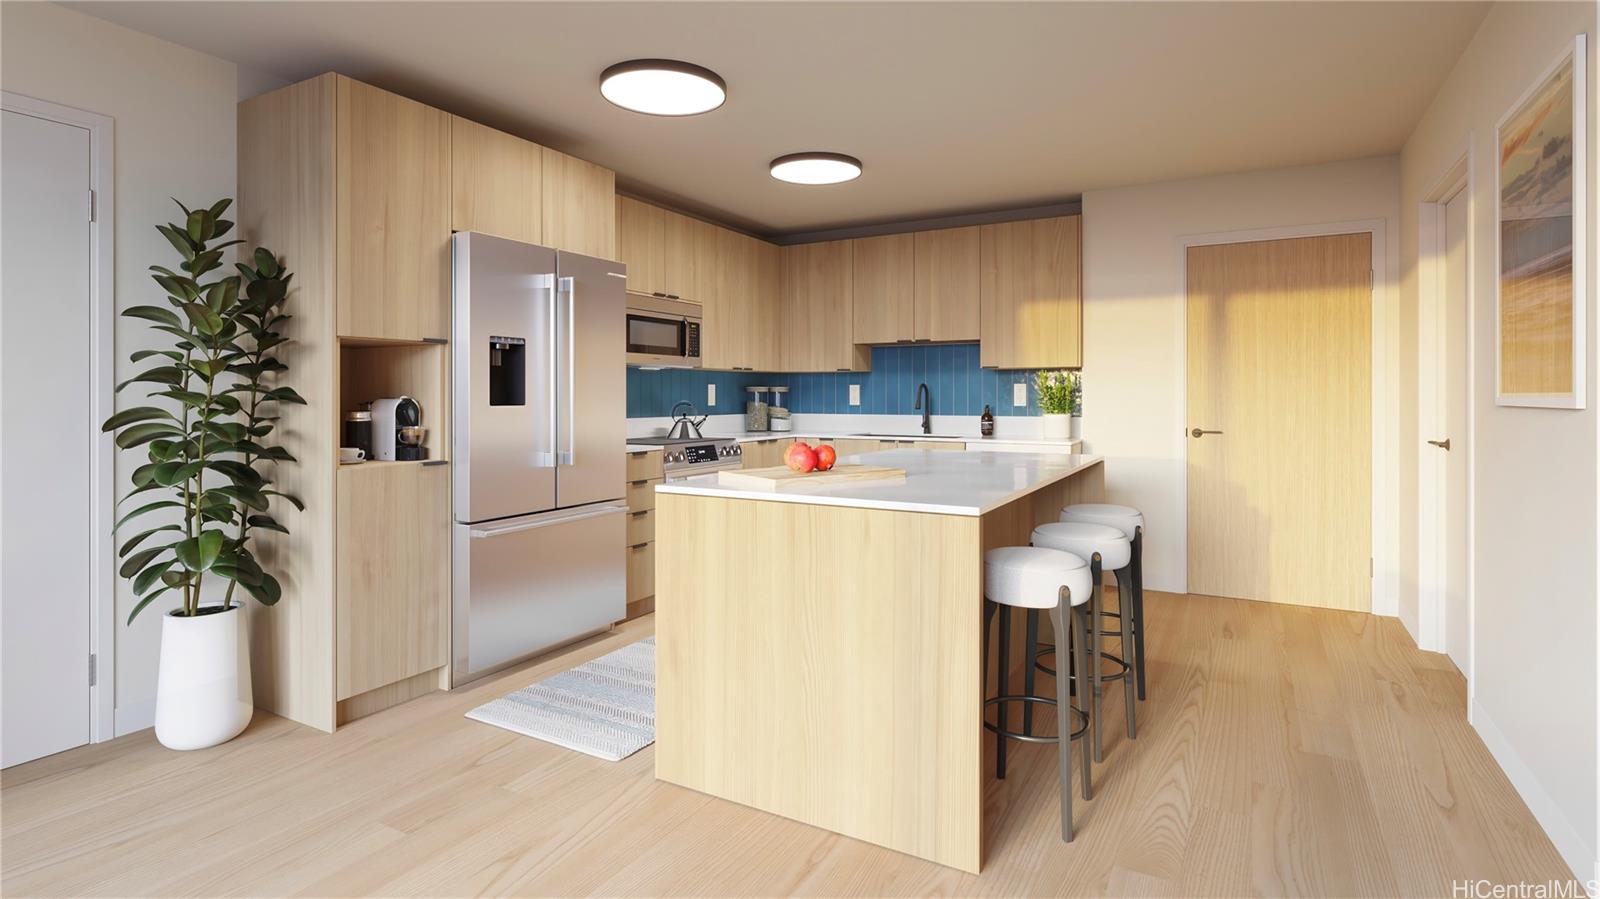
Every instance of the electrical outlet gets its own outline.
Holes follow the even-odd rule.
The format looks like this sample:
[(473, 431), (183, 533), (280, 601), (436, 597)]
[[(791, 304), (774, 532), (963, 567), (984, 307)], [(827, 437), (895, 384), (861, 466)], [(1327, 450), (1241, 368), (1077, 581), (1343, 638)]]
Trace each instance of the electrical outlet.
[(710, 408), (716, 406), (716, 385), (710, 382), (707, 386), (707, 404)]
[(850, 406), (861, 406), (860, 384), (849, 384), (849, 398), (848, 402)]
[(1026, 407), (1027, 403), (1027, 387), (1026, 383), (1017, 383), (1013, 385), (1013, 403), (1014, 407)]

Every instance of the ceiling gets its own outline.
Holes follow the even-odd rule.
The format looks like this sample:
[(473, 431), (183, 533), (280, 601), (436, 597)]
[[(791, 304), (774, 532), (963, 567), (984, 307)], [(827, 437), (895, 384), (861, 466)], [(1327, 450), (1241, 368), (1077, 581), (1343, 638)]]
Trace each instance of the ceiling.
[[(70, 6), (293, 82), (332, 69), (614, 168), (623, 189), (768, 236), (1068, 201), (1090, 189), (1396, 153), (1481, 21), (1487, 3), (1014, 3), (1004, 2), (764, 3), (142, 2), (73, 2)], [(676, 119), (641, 116), (610, 106), (597, 92), (598, 73), (617, 60), (665, 56), (709, 66), (728, 81), (729, 101), (708, 115)], [(815, 148), (862, 158), (865, 175), (849, 184), (806, 188), (771, 180), (766, 163), (775, 156)]]

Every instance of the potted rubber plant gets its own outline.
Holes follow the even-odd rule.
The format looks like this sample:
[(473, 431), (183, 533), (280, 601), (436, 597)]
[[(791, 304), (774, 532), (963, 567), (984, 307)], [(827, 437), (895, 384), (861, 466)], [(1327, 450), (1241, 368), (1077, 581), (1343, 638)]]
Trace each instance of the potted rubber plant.
[(1071, 418), (1079, 414), (1081, 395), (1081, 381), (1078, 373), (1067, 370), (1054, 371), (1038, 371), (1035, 376), (1035, 388), (1042, 420), (1042, 439), (1067, 441), (1071, 433)]
[(131, 473), (132, 488), (119, 502), (136, 506), (118, 518), (119, 533), (137, 521), (143, 529), (125, 537), (119, 548), (119, 575), (131, 579), (136, 601), (128, 617), (129, 624), (158, 598), (171, 595), (179, 602), (163, 619), (155, 723), (157, 739), (170, 749), (199, 749), (225, 742), (243, 731), (253, 715), (247, 624), (239, 591), (270, 607), (280, 599), (282, 587), (256, 560), (251, 539), (261, 530), (288, 532), (272, 515), (275, 499), (301, 507), (300, 500), (273, 488), (272, 467), (295, 459), (272, 439), (280, 404), (305, 402), (291, 387), (278, 383), (287, 369), (276, 353), (287, 340), (281, 328), (290, 317), (282, 311), (292, 276), (269, 250), (259, 248), (231, 274), (206, 279), (223, 266), (224, 252), (243, 241), (223, 240), (234, 224), (221, 217), (232, 202), (226, 198), (206, 208), (191, 210), (179, 203), (185, 220), (156, 227), (181, 258), (177, 270), (151, 265), (152, 277), (165, 293), (166, 305), (134, 305), (121, 315), (148, 321), (166, 346), (131, 353), (132, 362), (149, 365), (115, 389), (141, 388), (160, 403), (121, 409), (103, 424), (123, 450), (143, 447), (148, 460)]

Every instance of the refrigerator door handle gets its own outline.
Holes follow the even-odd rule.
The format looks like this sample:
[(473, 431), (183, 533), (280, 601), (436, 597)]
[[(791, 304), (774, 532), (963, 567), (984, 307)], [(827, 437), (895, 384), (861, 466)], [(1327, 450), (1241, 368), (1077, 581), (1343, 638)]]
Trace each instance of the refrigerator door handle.
[(576, 285), (574, 277), (561, 277), (559, 281), (561, 291), (566, 296), (566, 339), (567, 393), (565, 406), (567, 426), (566, 431), (567, 449), (559, 452), (557, 457), (559, 465), (576, 466), (576, 421), (575, 414), (576, 386), (576, 348), (575, 303)]
[(468, 535), (473, 539), (487, 539), (540, 528), (565, 524), (582, 520), (623, 513), (627, 511), (626, 505), (618, 503), (566, 515), (558, 515), (544, 514), (532, 519), (522, 519), (494, 526), (472, 527)]
[(548, 467), (556, 467), (559, 463), (557, 452), (557, 431), (558, 421), (557, 398), (556, 359), (558, 344), (557, 315), (557, 291), (553, 278), (547, 275), (541, 277), (550, 279), (543, 286), (549, 300), (547, 330), (549, 346), (547, 356), (549, 366), (548, 373), (548, 424), (549, 448), (547, 452), (537, 453), (538, 464)]

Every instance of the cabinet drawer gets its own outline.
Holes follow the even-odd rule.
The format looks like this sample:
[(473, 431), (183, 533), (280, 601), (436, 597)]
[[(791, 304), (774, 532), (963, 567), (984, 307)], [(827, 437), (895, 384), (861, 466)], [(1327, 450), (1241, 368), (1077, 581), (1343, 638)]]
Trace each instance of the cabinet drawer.
[(663, 478), (663, 456), (661, 450), (653, 450), (642, 452), (629, 452), (626, 457), (626, 480), (633, 481)]
[(630, 511), (635, 512), (655, 509), (655, 487), (662, 482), (661, 478), (640, 481), (631, 481), (627, 484), (625, 497)]
[(627, 545), (631, 547), (638, 544), (653, 541), (655, 532), (655, 520), (653, 510), (630, 512), (627, 522)]
[(627, 551), (627, 602), (631, 603), (654, 595), (654, 543), (648, 543), (638, 547), (630, 547)]

